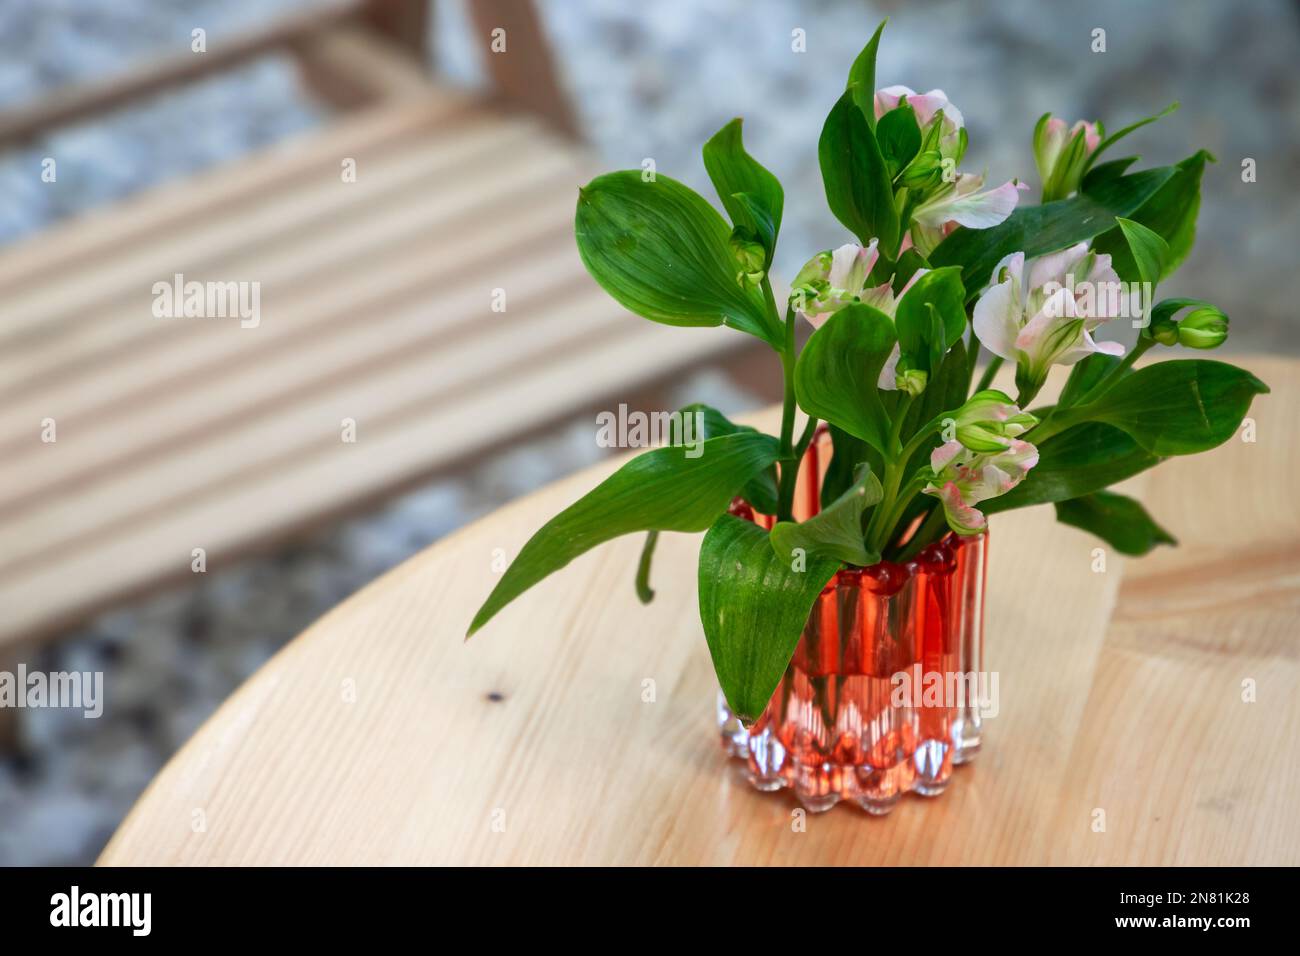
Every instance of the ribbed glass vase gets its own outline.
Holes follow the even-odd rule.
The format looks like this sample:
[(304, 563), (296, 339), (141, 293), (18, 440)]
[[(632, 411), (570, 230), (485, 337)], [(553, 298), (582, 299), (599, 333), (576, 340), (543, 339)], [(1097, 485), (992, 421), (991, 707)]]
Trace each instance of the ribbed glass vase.
[[(887, 813), (907, 791), (933, 797), (946, 789), (955, 765), (971, 760), (981, 745), (981, 698), (987, 704), (987, 686), (983, 676), (983, 608), (987, 537), (948, 535), (904, 563), (882, 562), (867, 568), (846, 568), (836, 574), (818, 597), (787, 671), (762, 716), (748, 729), (731, 713), (719, 691), (718, 723), (726, 751), (745, 761), (745, 775), (755, 788), (768, 791), (790, 787), (807, 809), (818, 813), (848, 799), (874, 815)], [(815, 512), (829, 448), (819, 436), (802, 465), (795, 516), (803, 518)]]

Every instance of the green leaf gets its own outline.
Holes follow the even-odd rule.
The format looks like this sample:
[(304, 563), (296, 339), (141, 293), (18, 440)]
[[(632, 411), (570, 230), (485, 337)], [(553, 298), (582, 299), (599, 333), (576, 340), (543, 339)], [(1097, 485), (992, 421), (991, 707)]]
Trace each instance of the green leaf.
[(581, 257), (590, 274), (614, 299), (633, 312), (651, 320), (675, 326), (715, 326), (725, 324), (758, 337), (779, 350), (784, 343), (781, 323), (768, 307), (760, 290), (739, 285), (729, 241), (731, 231), (718, 213), (703, 198), (685, 186), (661, 174), (652, 181), (643, 181), (640, 171), (630, 170), (601, 175), (580, 191), (574, 228)]
[(930, 269), (932, 265), (914, 248), (908, 248), (899, 256), (894, 273), (891, 287), (895, 297), (900, 294), (914, 274), (920, 269)]
[[(778, 510), (778, 477), (775, 465), (766, 468), (745, 484), (741, 494), (750, 505), (760, 513), (772, 515)], [(750, 426), (733, 423), (716, 409), (701, 403), (693, 403), (682, 408), (680, 412), (683, 416), (699, 414), (703, 425), (702, 436), (705, 440), (721, 436), (742, 433), (758, 434), (758, 430)], [(673, 444), (682, 444), (678, 436), (673, 435)]]
[(1126, 263), (1116, 263), (1112, 258), (1112, 265), (1121, 279), (1127, 282), (1147, 282), (1154, 288), (1159, 282), (1169, 255), (1169, 246), (1161, 236), (1136, 221), (1117, 217), (1117, 224), (1126, 241), (1130, 256)]
[[(693, 403), (683, 407), (671, 421), (670, 444), (677, 446), (704, 441), (721, 436), (741, 433), (760, 434), (754, 427), (734, 423), (715, 408), (699, 403)], [(746, 483), (739, 494), (758, 511), (765, 514), (775, 514), (778, 509), (778, 474), (774, 464), (766, 467)], [(654, 592), (649, 585), (649, 575), (659, 531), (649, 531), (638, 566), (636, 585), (638, 596), (642, 603), (648, 604), (653, 600)]]
[(1247, 371), (1225, 363), (1206, 360), (1174, 360), (1155, 363), (1142, 368), (1112, 386), (1095, 401), (1061, 412), (1070, 421), (1094, 420), (1109, 423), (1129, 433), (1144, 449), (1161, 456), (1194, 454), (1217, 446), (1235, 434), (1255, 395), (1269, 392), (1267, 386)]
[[(758, 430), (750, 426), (733, 423), (717, 409), (700, 403), (692, 403), (679, 410), (676, 417), (671, 419), (670, 444), (677, 446), (692, 444), (721, 436), (742, 433), (759, 434)], [(758, 511), (767, 514), (775, 514), (778, 509), (778, 475), (775, 465), (769, 465), (748, 481), (739, 494)], [(649, 585), (649, 576), (658, 535), (658, 531), (649, 531), (638, 566), (636, 585), (638, 596), (642, 603), (648, 604), (653, 600), (654, 592)]]
[(882, 454), (886, 453), (890, 422), (882, 404), (877, 386), (880, 371), (892, 351), (896, 338), (893, 322), (879, 310), (857, 302), (835, 313), (808, 339), (795, 366), (794, 380), (797, 402), (807, 413), (837, 426), (866, 442)]
[(899, 221), (890, 179), (877, 141), (861, 110), (855, 104), (852, 90), (843, 95), (828, 115), (819, 140), (819, 161), (828, 205), (833, 214), (866, 246), (872, 238), (878, 238), (881, 253), (891, 260), (896, 253), (899, 240)]
[(1097, 187), (1104, 183), (1120, 178), (1141, 157), (1131, 156), (1115, 160), (1095, 166), (1085, 175), (1082, 181), (1082, 190), (1088, 191)]
[[(1118, 428), (1099, 422), (1088, 422), (1067, 429), (1037, 444), (1040, 460), (1019, 485), (1008, 494), (982, 502), (978, 508), (987, 514), (1075, 498), (1098, 491), (1160, 463), (1164, 459), (1143, 449), (1135, 440)], [(1034, 438), (1032, 430), (1026, 437), (1033, 443)]]
[(1056, 503), (1055, 508), (1058, 521), (1092, 533), (1123, 554), (1133, 556), (1145, 555), (1160, 544), (1177, 545), (1176, 539), (1154, 521), (1141, 503), (1124, 495), (1107, 491), (1100, 491), (1093, 494)]
[(1129, 216), (1177, 174), (1176, 167), (1162, 167), (1107, 180), (1071, 198), (1034, 206), (1018, 207), (1006, 221), (989, 229), (978, 230), (959, 227), (938, 245), (928, 258), (934, 267), (957, 265), (962, 266), (962, 281), (969, 299), (976, 297), (986, 286), (997, 263), (1006, 255), (1022, 250), (1030, 259), (1092, 238), (1113, 227), (1117, 216)]
[(700, 617), (719, 683), (733, 712), (747, 723), (759, 718), (788, 667), (817, 596), (840, 566), (834, 559), (809, 556), (804, 570), (794, 570), (789, 561), (778, 558), (769, 541), (768, 533), (753, 523), (722, 514), (708, 531), (701, 546), (698, 579)]
[[(908, 408), (900, 434), (901, 441), (907, 442), (925, 425), (947, 410), (959, 408), (966, 401), (969, 384), (969, 366), (964, 342), (959, 339), (944, 357), (937, 372), (933, 372), (925, 390)], [(940, 440), (937, 433), (934, 441), (920, 446), (905, 470), (905, 474), (911, 474), (918, 468), (928, 463), (930, 453)]]
[(875, 76), (878, 47), (883, 30), (888, 21), (886, 19), (879, 24), (875, 32), (853, 63), (850, 69), (846, 89), (853, 95), (853, 101), (859, 108), (870, 128), (874, 129), (876, 125), (874, 108)]
[[(734, 423), (717, 409), (702, 403), (692, 403), (680, 408), (679, 413), (682, 417), (699, 415), (705, 439), (740, 433), (758, 433), (758, 430), (751, 426)], [(672, 439), (674, 444), (680, 444), (680, 437), (674, 432)]]
[[(970, 385), (968, 358), (964, 342), (959, 339), (944, 357), (937, 373), (932, 373), (926, 389), (908, 406), (900, 436), (906, 443), (924, 426), (947, 410), (958, 408), (965, 402)], [(936, 432), (932, 439), (921, 443), (905, 466), (903, 475), (912, 475), (928, 464), (931, 453), (941, 440), (941, 434)], [(916, 516), (936, 505), (934, 497), (919, 495), (912, 496), (895, 528), (906, 528)]]
[(746, 482), (777, 460), (780, 444), (769, 436), (755, 433), (741, 433), (710, 439), (701, 446), (698, 457), (687, 457), (688, 450), (677, 447), (656, 448), (634, 458), (582, 498), (544, 525), (523, 547), (472, 621), (467, 636), (477, 631), (514, 598), (591, 548), (627, 533), (650, 530), (696, 532), (707, 529)]
[(883, 473), (883, 457), (866, 443), (831, 423), (827, 423), (832, 445), (832, 457), (821, 482), (820, 507), (826, 508), (843, 494), (853, 485), (858, 466), (865, 463), (877, 474)]
[(706, 170), (734, 226), (742, 226), (754, 230), (764, 244), (767, 254), (767, 267), (771, 264), (776, 238), (782, 219), (784, 195), (778, 179), (745, 151), (742, 138), (742, 120), (736, 117), (704, 144), (703, 157)]
[(1089, 171), (1105, 151), (1132, 132), (1158, 120), (1178, 109), (1179, 104), (1175, 101), (1159, 113), (1135, 122), (1104, 138), (1099, 144), (1097, 148), (1088, 158), (1083, 167), (1085, 174)]
[(913, 359), (914, 366), (932, 372), (949, 348), (961, 338), (966, 328), (965, 293), (957, 266), (933, 270), (920, 277), (897, 304), (895, 323), (901, 353)]
[(879, 562), (879, 554), (866, 551), (864, 543), (862, 514), (881, 500), (883, 493), (879, 480), (866, 463), (857, 466), (854, 484), (832, 503), (804, 522), (779, 522), (771, 529), (771, 543), (778, 557), (786, 561), (792, 561), (797, 548), (809, 555), (830, 558), (848, 564), (866, 567)]
[[(1205, 163), (1214, 157), (1202, 150), (1171, 168), (1174, 172), (1170, 179), (1133, 211), (1130, 218), (1152, 230), (1166, 241), (1168, 248), (1160, 275), (1161, 281), (1172, 274), (1184, 260), (1194, 244), (1195, 226), (1200, 204), (1200, 185)], [(1094, 251), (1112, 255), (1112, 265), (1122, 277), (1136, 274), (1127, 242), (1119, 228), (1113, 228), (1098, 236), (1093, 244)]]
[[(1063, 408), (1073, 405), (1086, 396), (1122, 360), (1118, 357), (1096, 351), (1073, 365), (1069, 376), (1059, 398), (1058, 405)], [(1131, 374), (1130, 368), (1126, 374)]]
[(921, 133), (914, 109), (909, 105), (903, 104), (882, 116), (876, 127), (877, 140), (891, 180), (912, 161), (921, 147)]

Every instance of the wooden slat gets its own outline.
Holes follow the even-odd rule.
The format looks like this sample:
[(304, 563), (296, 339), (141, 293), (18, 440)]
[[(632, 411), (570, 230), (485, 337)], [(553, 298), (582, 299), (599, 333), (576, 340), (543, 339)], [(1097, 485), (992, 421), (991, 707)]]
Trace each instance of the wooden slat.
[[(32, 380), (0, 418), (0, 445), (18, 453), (30, 450), (32, 415), (56, 409), (63, 416), (105, 418), (115, 408), (181, 377), (217, 373), (232, 362), (279, 348), (292, 348), (293, 340), (324, 335), (353, 319), (356, 311), (377, 308), (407, 290), (428, 289), (434, 282), (451, 283), (458, 272), (509, 250), (519, 255), (515, 239), (527, 238), (539, 225), (551, 231), (566, 218), (571, 203), (567, 189), (500, 194), (485, 205), (465, 205), (466, 193), (431, 194), (391, 219), (393, 234), (383, 235), (384, 222), (374, 223), (375, 244), (352, 246), (349, 235), (340, 236), (337, 253), (310, 264), (285, 284), (263, 285), (264, 318), (258, 329), (240, 329), (235, 321), (160, 320), (147, 316), (116, 324), (118, 335), (95, 337), (95, 350), (58, 365), (56, 352), (44, 376)], [(456, 237), (454, 241), (429, 242), (429, 230)], [(517, 231), (508, 217), (489, 214), (508, 211), (519, 220)], [(541, 177), (529, 182), (546, 183), (544, 168)], [(368, 224), (352, 234), (360, 239)], [(76, 339), (90, 347), (89, 335)]]
[[(46, 495), (54, 483), (80, 481), (148, 450), (172, 445), (221, 421), (241, 421), (269, 404), (319, 383), (344, 380), (353, 368), (397, 354), (421, 341), (436, 342), (455, 322), (464, 322), (490, 305), (492, 288), (504, 286), (525, 302), (534, 291), (554, 288), (581, 276), (575, 255), (564, 240), (568, 235), (555, 228), (550, 237), (550, 250), (519, 262), (488, 261), (459, 281), (421, 262), (401, 276), (400, 297), (425, 302), (424, 309), (401, 311), (402, 299), (376, 295), (363, 285), (356, 288), (361, 300), (344, 308), (330, 305), (330, 291), (299, 304), (296, 318), (318, 321), (322, 334), (313, 334), (314, 326), (304, 320), (291, 348), (272, 348), (273, 338), (257, 339), (258, 330), (229, 327), (226, 341), (252, 342), (247, 359), (224, 367), (219, 374), (179, 378), (172, 387), (137, 395), (113, 408), (113, 415), (80, 419), (74, 414), (60, 415), (57, 406), (49, 412), (59, 422), (59, 441), (51, 446), (39, 441), (39, 419), (24, 442), (14, 444), (11, 465), (0, 478), (0, 514), (21, 506), (26, 497)], [(523, 252), (517, 244), (505, 247), (520, 256)], [(119, 390), (128, 383), (112, 382)]]
[[(560, 197), (572, 207), (570, 190), (579, 178), (566, 158), (543, 154), (521, 168), (505, 165), (497, 158), (478, 157), (477, 166), (485, 175), (468, 178), (462, 169), (447, 179), (440, 171), (427, 183), (403, 184), (407, 188), (321, 222), (309, 221), (301, 232), (282, 234), (278, 244), (254, 243), (251, 251), (215, 261), (198, 271), (176, 264), (188, 278), (260, 280), (264, 323), (256, 329), (236, 329), (237, 322), (158, 319), (150, 311), (152, 279), (138, 278), (134, 305), (89, 309), (91, 317), (73, 336), (15, 350), (11, 365), (0, 364), (0, 370), (23, 378), (9, 386), (5, 412), (0, 413), (0, 444), (30, 435), (31, 413), (75, 415), (148, 387), (154, 381), (194, 370), (196, 358), (213, 365), (222, 355), (263, 350), (285, 336), (319, 325), (319, 301), (304, 315), (304, 300), (320, 300), (331, 291), (339, 306), (350, 298), (374, 298), (383, 287), (382, 275), (401, 274), (409, 281), (440, 272), (446, 263), (464, 262), (464, 247), (490, 232), (503, 247), (510, 240), (509, 216), (515, 208), (529, 214), (539, 196)], [(568, 222), (570, 212), (550, 203), (552, 222)]]
[(152, 282), (169, 278), (176, 271), (203, 269), (231, 253), (243, 253), (253, 260), (289, 239), (309, 233), (336, 214), (373, 215), (376, 200), (397, 202), (413, 188), (426, 188), (441, 175), (465, 178), (466, 163), (483, 164), (496, 151), (520, 148), (537, 130), (528, 123), (481, 122), (450, 125), (437, 136), (401, 144), (391, 155), (381, 154), (370, 169), (362, 159), (357, 183), (342, 183), (338, 161), (320, 175), (297, 182), (292, 189), (269, 194), (256, 191), (208, 212), (183, 228), (157, 232), (153, 238), (116, 251), (58, 283), (32, 283), (10, 296), (1, 343), (15, 349), (30, 340), (47, 341), (60, 325), (91, 322), (86, 310), (111, 308), (125, 301), (136, 307), (150, 304)]
[[(238, 452), (203, 467), (191, 480), (221, 480), (225, 469), (240, 469), (265, 454), (280, 454), (294, 446), (295, 435), (282, 422), (302, 423), (304, 440), (320, 434), (323, 421), (336, 439), (340, 417), (369, 416), (369, 410), (350, 404), (356, 393), (380, 392), (388, 404), (398, 405), (493, 380), (506, 367), (530, 355), (506, 348), (514, 335), (522, 348), (535, 339), (538, 351), (575, 337), (552, 314), (575, 310), (574, 328), (589, 328), (582, 315), (623, 323), (626, 317), (582, 282), (576, 284), (564, 256), (538, 261), (533, 272), (518, 273), (513, 310), (505, 316), (492, 313), (479, 289), (407, 304), (374, 335), (363, 322), (352, 323), (348, 336), (327, 339), (310, 354), (285, 353), (282, 361), (266, 360), (195, 390), (175, 404), (159, 405), (151, 416), (143, 402), (119, 427), (91, 433), (95, 440), (76, 447), (81, 459), (74, 465), (48, 454), (49, 468), (31, 475), (31, 497), (6, 510), (0, 530), (15, 542), (0, 557), (0, 573), (11, 563), (24, 563), (59, 540), (61, 525), (65, 534), (89, 531), (97, 522), (134, 508), (150, 507), (185, 492), (185, 477), (163, 478), (157, 472), (185, 471), (185, 463), (204, 461), (204, 446), (234, 434)], [(275, 423), (262, 449), (245, 434), (262, 431), (263, 422)], [(473, 364), (464, 364), (464, 345), (493, 342), (493, 348), (477, 347)], [(74, 505), (75, 521), (63, 523), (55, 516), (68, 504)], [(315, 410), (306, 419), (318, 424), (307, 428), (299, 409), (304, 405)], [(122, 446), (137, 431), (144, 433), (139, 442)]]
[[(716, 329), (690, 330), (691, 334), (642, 322), (627, 321), (616, 336), (554, 356), (534, 367), (492, 379), (493, 387), (441, 400), (424, 414), (402, 419), (402, 425), (374, 429), (360, 423), (360, 440), (354, 445), (339, 443), (251, 483), (231, 485), (184, 508), (158, 513), (103, 541), (27, 573), (8, 573), (0, 584), (0, 605), (7, 609), (0, 626), (0, 643), (54, 629), (150, 582), (183, 579), (188, 573), (191, 548), (206, 547), (210, 562), (222, 562), (315, 521), (401, 487), (503, 439), (547, 423), (570, 411), (735, 345), (734, 333)], [(337, 430), (338, 422), (331, 419), (321, 427)]]
[[(639, 607), (630, 584), (640, 542), (629, 536), (579, 559), (519, 599), (467, 645), (464, 626), (491, 585), (494, 548), (512, 555), (539, 524), (614, 469), (612, 461), (545, 489), (434, 545), (340, 606), (294, 641), (235, 694), (156, 778), (100, 857), (104, 864), (779, 864), (1298, 863), (1300, 772), (1292, 742), (1300, 729), (1295, 697), (1296, 513), (1284, 504), (1300, 446), (1285, 417), (1300, 398), (1300, 367), (1278, 360), (1251, 360), (1250, 366), (1275, 388), (1252, 412), (1260, 427), (1258, 445), (1231, 442), (1206, 457), (1171, 463), (1130, 485), (1183, 539), (1185, 549), (1092, 570), (1093, 538), (1055, 523), (1048, 508), (996, 516), (988, 601), (987, 665), (1000, 672), (1000, 714), (987, 723), (984, 752), (939, 799), (908, 798), (883, 821), (843, 807), (792, 828), (793, 800), (752, 792), (719, 752), (711, 725), (712, 676), (694, 605), (695, 536), (665, 536), (654, 564), (655, 603)], [(203, 807), (210, 827), (198, 835), (175, 822)], [(1258, 702), (1240, 703), (1240, 678), (1258, 677)], [(359, 691), (354, 703), (340, 703), (338, 688), (348, 678)], [(1106, 832), (1092, 830), (1097, 808), (1106, 809)], [(646, 678), (656, 681), (656, 701), (641, 697)], [(773, 429), (775, 409), (756, 421)]]
[(96, 258), (143, 241), (151, 241), (167, 230), (189, 226), (238, 203), (256, 203), (306, 177), (332, 173), (337, 177), (342, 157), (358, 157), (360, 161), (411, 135), (418, 135), (469, 110), (474, 105), (467, 96), (432, 85), (424, 97), (346, 116), (322, 128), (285, 139), (249, 158), (172, 181), (109, 206), (99, 207), (54, 225), (0, 252), (0, 294), (44, 281), (56, 283), (67, 279), (66, 270), (92, 265)]
[(0, 576), (52, 560), (126, 526), (152, 511), (186, 507), (201, 495), (234, 482), (255, 482), (271, 468), (279, 468), (307, 454), (339, 444), (340, 422), (347, 417), (363, 423), (366, 431), (405, 416), (418, 415), (442, 401), (496, 387), (498, 378), (537, 362), (549, 361), (560, 348), (583, 349), (591, 337), (625, 331), (629, 318), (602, 295), (589, 289), (568, 289), (532, 304), (521, 300), (517, 308), (525, 314), (510, 321), (494, 321), (498, 316), (482, 315), (473, 335), (455, 337), (445, 343), (435, 339), (402, 351), (398, 359), (297, 398), (275, 403), (272, 413), (239, 422), (240, 427), (203, 436), (180, 447), (171, 444), (160, 458), (138, 458), (84, 486), (43, 494), (26, 508), (12, 513), (0, 526), (11, 544), (0, 557)]

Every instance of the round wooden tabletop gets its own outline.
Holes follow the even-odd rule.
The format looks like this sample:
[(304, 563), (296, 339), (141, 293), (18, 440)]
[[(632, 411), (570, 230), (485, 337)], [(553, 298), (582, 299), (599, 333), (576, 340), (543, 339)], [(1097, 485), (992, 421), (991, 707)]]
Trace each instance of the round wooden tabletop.
[(1099, 572), (1091, 536), (1055, 523), (1050, 507), (1011, 512), (995, 519), (987, 608), (986, 666), (1000, 674), (1000, 713), (987, 723), (984, 751), (939, 798), (909, 797), (883, 819), (846, 806), (802, 820), (792, 796), (752, 792), (718, 745), (713, 723), (714, 681), (695, 606), (696, 536), (664, 535), (655, 558), (655, 603), (640, 607), (632, 587), (640, 537), (620, 539), (587, 555), (529, 592), (466, 644), (465, 626), (495, 581), (494, 560), (512, 555), (540, 524), (615, 468), (614, 460), (559, 482), (437, 543), (340, 605), (291, 643), (232, 696), (157, 776), (105, 849), (100, 864), (935, 864), (1294, 864), (1300, 862), (1300, 657), (1295, 640), (1300, 607), (1300, 512), (1294, 500), (1300, 448), (1292, 415), (1300, 405), (1300, 364), (1262, 359), (1245, 363), (1273, 388), (1250, 411), (1253, 426), (1211, 453), (1172, 461), (1125, 484), (1181, 542), (1136, 562), (1108, 553)]

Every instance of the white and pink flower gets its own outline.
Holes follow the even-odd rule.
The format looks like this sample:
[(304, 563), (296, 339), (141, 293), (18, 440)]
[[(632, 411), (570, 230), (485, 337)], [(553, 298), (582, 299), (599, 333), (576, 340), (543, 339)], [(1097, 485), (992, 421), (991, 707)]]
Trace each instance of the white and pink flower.
[(1038, 423), (1038, 419), (1030, 413), (1022, 411), (1005, 393), (991, 388), (974, 393), (962, 406), (945, 419), (944, 424), (952, 429), (951, 436), (957, 443), (970, 450), (987, 454), (999, 453), (1009, 448), (1016, 439)]
[(944, 443), (931, 453), (931, 467), (934, 476), (921, 491), (940, 500), (950, 527), (959, 534), (977, 534), (987, 529), (987, 518), (976, 507), (980, 502), (1001, 496), (1015, 488), (1038, 462), (1038, 452), (1035, 446), (1025, 440), (1011, 439), (1005, 448), (996, 453), (986, 454), (974, 451), (955, 440)]
[(944, 183), (912, 211), (913, 222), (909, 235), (910, 243), (921, 255), (928, 256), (939, 243), (959, 225), (974, 229), (986, 229), (998, 225), (1007, 219), (1017, 206), (1020, 193), (1027, 190), (1028, 186), (1013, 179), (992, 189), (981, 190), (984, 180), (983, 174), (959, 174), (952, 183)]
[(1028, 186), (1013, 179), (993, 189), (981, 190), (984, 179), (983, 174), (959, 174), (953, 183), (949, 183), (913, 210), (913, 221), (929, 228), (938, 229), (954, 223), (976, 229), (986, 229), (1004, 222), (1016, 207), (1020, 192), (1028, 190)]
[[(898, 301), (928, 269), (917, 269), (896, 297), (889, 281), (874, 286), (868, 285), (870, 275), (878, 260), (877, 240), (872, 239), (866, 248), (850, 243), (833, 250), (820, 253), (803, 266), (792, 283), (791, 301), (796, 310), (815, 328), (820, 328), (832, 314), (853, 303), (862, 303), (873, 307), (890, 317), (894, 317)], [(878, 388), (889, 390), (897, 389), (896, 368), (901, 354), (896, 344), (893, 352), (882, 368), (878, 381)]]
[(918, 124), (923, 133), (941, 111), (943, 124), (939, 140), (939, 148), (942, 156), (960, 159), (961, 147), (961, 131), (964, 125), (963, 116), (942, 90), (936, 89), (922, 94), (902, 85), (895, 85), (876, 91), (874, 99), (874, 110), (877, 120), (897, 107), (903, 99), (915, 112)]
[(979, 341), (994, 354), (1017, 363), (1022, 379), (1036, 386), (1044, 382), (1051, 365), (1070, 365), (1095, 352), (1122, 356), (1125, 348), (1117, 342), (1096, 342), (1092, 333), (1105, 322), (1117, 316), (1114, 306), (1121, 299), (1110, 291), (1121, 288), (1109, 255), (1093, 253), (1084, 242), (1061, 251), (1027, 261), (1022, 251), (1004, 257), (994, 269), (989, 286), (975, 305), (972, 324)]
[(1036, 165), (1043, 185), (1043, 201), (1047, 202), (1068, 197), (1078, 189), (1089, 159), (1098, 149), (1102, 141), (1102, 133), (1098, 124), (1080, 120), (1070, 126), (1063, 120), (1044, 114), (1034, 130), (1033, 145)]
[(814, 328), (818, 328), (834, 313), (853, 302), (865, 302), (880, 308), (882, 304), (892, 306), (893, 299), (888, 282), (868, 289), (867, 281), (879, 258), (876, 239), (872, 239), (866, 247), (851, 243), (817, 254), (803, 266), (792, 283), (792, 298), (797, 310)]
[[(912, 246), (925, 257), (950, 233), (960, 225), (975, 229), (986, 229), (1004, 222), (1016, 207), (1020, 192), (1028, 188), (1014, 179), (994, 188), (983, 189), (984, 175), (958, 173), (956, 167), (965, 151), (964, 119), (942, 90), (935, 89), (921, 95), (902, 85), (887, 87), (876, 92), (873, 106), (878, 120), (905, 100), (914, 111), (924, 138), (933, 132), (933, 123), (943, 123), (938, 132), (938, 149), (942, 174), (934, 183), (921, 187), (921, 200), (912, 211), (912, 223), (902, 248)], [(931, 165), (935, 161), (932, 154), (926, 162)]]

